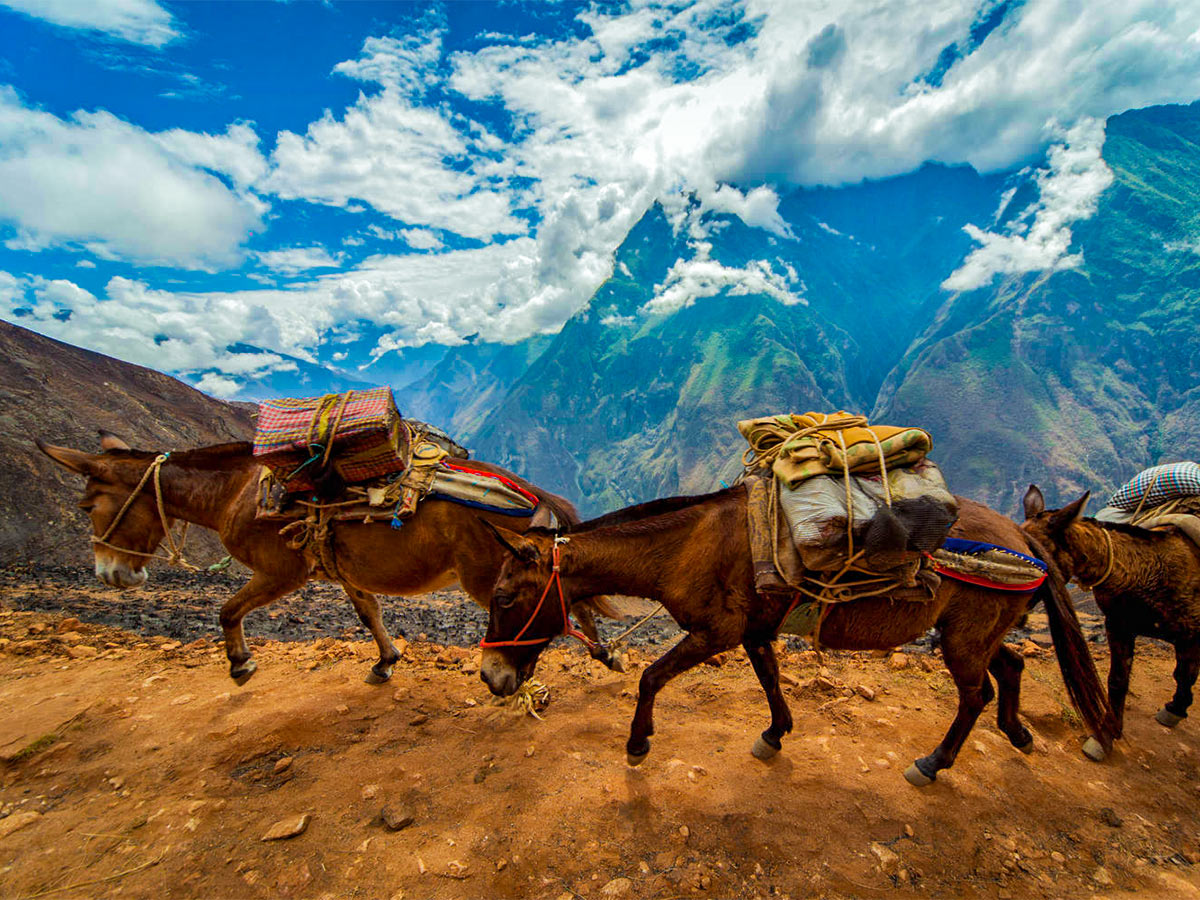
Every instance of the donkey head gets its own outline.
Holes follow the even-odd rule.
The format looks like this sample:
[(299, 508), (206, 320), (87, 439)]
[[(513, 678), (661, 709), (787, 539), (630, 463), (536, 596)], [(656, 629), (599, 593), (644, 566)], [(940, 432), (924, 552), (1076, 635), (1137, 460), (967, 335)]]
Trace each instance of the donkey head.
[(35, 441), (40, 450), (60, 465), (87, 478), (83, 496), (78, 505), (90, 515), (93, 528), (95, 568), (96, 576), (109, 586), (125, 589), (141, 586), (147, 580), (146, 563), (165, 536), (163, 523), (158, 513), (153, 485), (144, 485), (136, 497), (131, 497), (156, 455), (131, 449), (120, 438), (106, 431), (100, 431), (102, 453), (94, 454)]
[(481, 678), (493, 693), (500, 696), (509, 696), (531, 676), (541, 652), (565, 629), (563, 604), (560, 598), (561, 583), (552, 586), (555, 539), (553, 535), (534, 532), (524, 536), (481, 519), (506, 552), (493, 590), (488, 627), (482, 646)]
[(1074, 502), (1058, 510), (1046, 510), (1043, 494), (1037, 486), (1031, 484), (1023, 500), (1025, 520), (1021, 528), (1054, 556), (1054, 561), (1062, 571), (1066, 580), (1073, 580), (1075, 565), (1068, 543), (1067, 534), (1068, 527), (1082, 518), (1091, 492), (1086, 492)]

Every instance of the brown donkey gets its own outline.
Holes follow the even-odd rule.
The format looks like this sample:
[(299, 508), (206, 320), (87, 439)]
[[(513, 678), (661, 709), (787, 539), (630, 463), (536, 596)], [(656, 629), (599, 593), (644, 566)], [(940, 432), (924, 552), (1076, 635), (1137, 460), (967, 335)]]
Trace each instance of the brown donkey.
[(1200, 669), (1200, 550), (1188, 537), (1173, 530), (1161, 532), (1082, 517), (1089, 497), (1088, 493), (1061, 510), (1046, 510), (1042, 492), (1032, 484), (1024, 499), (1025, 531), (1050, 550), (1066, 578), (1091, 591), (1104, 616), (1110, 655), (1108, 691), (1120, 736), (1136, 636), (1159, 638), (1175, 645), (1175, 695), (1156, 715), (1157, 722), (1171, 729), (1186, 717), (1193, 698), (1192, 689)]
[[(145, 566), (176, 519), (214, 529), (231, 555), (253, 571), (251, 578), (219, 611), (232, 678), (243, 685), (257, 669), (241, 627), (245, 615), (323, 576), (312, 571), (304, 555), (279, 535), (280, 522), (255, 519), (256, 496), (260, 467), (246, 442), (171, 453), (159, 470), (166, 523), (159, 511), (150, 468), (159, 454), (129, 449), (120, 439), (102, 431), (102, 453), (93, 454), (37, 442), (50, 458), (88, 478), (81, 505), (92, 519), (96, 575), (109, 586), (135, 588), (146, 581)], [(399, 655), (385, 628), (376, 594), (407, 595), (422, 593), (458, 582), (475, 601), (487, 609), (495, 579), (506, 554), (480, 522), (493, 518), (513, 525), (513, 518), (481, 512), (452, 502), (426, 501), (401, 529), (341, 521), (332, 525), (332, 542), (341, 582), (359, 617), (377, 642), (379, 657), (366, 681), (379, 684), (389, 678)], [(534, 486), (500, 467), (478, 462), (479, 467), (505, 475), (533, 493), (565, 523), (578, 522), (579, 516), (569, 501)], [(576, 609), (591, 639), (597, 638), (591, 610), (609, 611), (602, 598), (590, 598)], [(598, 642), (592, 645), (592, 655), (611, 666), (619, 666)], [(129, 505), (110, 534), (106, 534), (128, 501)]]
[[(787, 600), (762, 597), (755, 592), (746, 522), (746, 489), (740, 486), (714, 494), (651, 502), (584, 523), (563, 538), (537, 528), (524, 534), (494, 529), (510, 553), (495, 586), (480, 675), (495, 694), (509, 695), (531, 674), (541, 650), (562, 632), (569, 596), (616, 593), (659, 600), (688, 634), (642, 674), (637, 705), (626, 747), (629, 764), (638, 765), (649, 752), (655, 696), (668, 680), (715, 654), (742, 644), (767, 696), (772, 721), (755, 744), (754, 755), (765, 760), (775, 753), (794, 724), (778, 682), (778, 665), (771, 645), (787, 609)], [(820, 630), (823, 646), (845, 649), (885, 649), (911, 641), (933, 626), (940, 628), (943, 656), (960, 694), (957, 714), (944, 739), (930, 755), (917, 760), (904, 775), (916, 786), (929, 784), (940, 770), (951, 766), (983, 707), (995, 696), (989, 670), (999, 685), (998, 726), (1016, 748), (1030, 752), (1033, 738), (1017, 717), (1023, 659), (1002, 644), (1002, 637), (1037, 598), (1045, 603), (1063, 676), (1073, 700), (1100, 743), (1111, 745), (1112, 721), (1095, 669), (1057, 570), (1035, 594), (992, 590), (944, 579), (931, 602), (894, 602), (881, 596), (831, 606)], [(951, 534), (1039, 555), (1015, 523), (979, 504), (960, 498), (960, 517)]]

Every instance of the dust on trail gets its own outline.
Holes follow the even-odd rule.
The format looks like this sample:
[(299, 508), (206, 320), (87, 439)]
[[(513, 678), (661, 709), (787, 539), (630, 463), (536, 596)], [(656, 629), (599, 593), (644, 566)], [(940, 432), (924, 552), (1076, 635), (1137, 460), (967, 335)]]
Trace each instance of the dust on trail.
[[(426, 610), (402, 625), (410, 638), (391, 683), (374, 688), (361, 682), (376, 654), (372, 642), (335, 637), (357, 624), (336, 594), (284, 602), (246, 621), (251, 636), (287, 626), (320, 639), (288, 642), (252, 638), (260, 670), (243, 689), (231, 683), (214, 624), (219, 591), (180, 584), (124, 596), (60, 580), (11, 576), (0, 587), (0, 897), (273, 897), (458, 898), (891, 897), (1200, 896), (1200, 736), (1192, 719), (1169, 732), (1151, 718), (1172, 690), (1170, 655), (1159, 644), (1139, 644), (1125, 738), (1103, 766), (1085, 761), (1053, 656), (1030, 642), (1021, 708), (1037, 740), (1033, 756), (1020, 754), (997, 732), (991, 705), (951, 770), (921, 791), (903, 781), (903, 768), (937, 744), (954, 713), (955, 691), (936, 654), (827, 654), (823, 671), (810, 651), (786, 650), (782, 660), (797, 726), (778, 757), (764, 765), (748, 749), (769, 718), (761, 690), (741, 653), (682, 675), (660, 694), (652, 753), (638, 770), (626, 767), (623, 748), (640, 670), (661, 648), (634, 648), (630, 675), (610, 673), (566, 643), (545, 655), (537, 674), (553, 691), (543, 722), (494, 706), (477, 675), (477, 651), (416, 639), (453, 615), (458, 640), (476, 641), (483, 618), (451, 595), (388, 604)], [(299, 836), (263, 842), (271, 827), (293, 828), (303, 815), (311, 818)], [(124, 621), (124, 629), (95, 623), (88, 606)], [(73, 609), (79, 621), (13, 607)], [(162, 637), (138, 617), (164, 622)]]

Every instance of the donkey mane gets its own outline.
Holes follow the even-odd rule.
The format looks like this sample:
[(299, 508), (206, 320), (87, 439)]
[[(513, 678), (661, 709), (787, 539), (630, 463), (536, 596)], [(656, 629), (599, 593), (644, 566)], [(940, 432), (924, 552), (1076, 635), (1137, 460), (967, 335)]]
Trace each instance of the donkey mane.
[[(615, 511), (577, 524), (566, 530), (573, 534), (586, 533), (604, 528), (624, 526), (621, 530), (625, 533), (636, 533), (646, 529), (637, 527), (652, 519), (657, 519), (668, 514), (681, 512), (712, 499), (725, 497), (738, 489), (738, 485), (708, 494), (680, 496), (658, 499)], [(542, 527), (530, 529), (526, 534), (554, 535), (553, 530)]]

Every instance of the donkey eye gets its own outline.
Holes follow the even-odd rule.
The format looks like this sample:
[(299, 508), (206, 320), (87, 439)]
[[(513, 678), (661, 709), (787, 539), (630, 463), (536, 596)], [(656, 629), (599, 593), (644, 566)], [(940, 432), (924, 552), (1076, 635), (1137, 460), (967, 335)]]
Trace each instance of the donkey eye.
[(493, 598), (497, 606), (503, 609), (511, 608), (515, 602), (515, 596), (510, 594), (498, 595)]

